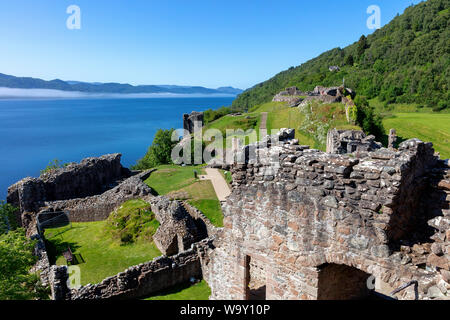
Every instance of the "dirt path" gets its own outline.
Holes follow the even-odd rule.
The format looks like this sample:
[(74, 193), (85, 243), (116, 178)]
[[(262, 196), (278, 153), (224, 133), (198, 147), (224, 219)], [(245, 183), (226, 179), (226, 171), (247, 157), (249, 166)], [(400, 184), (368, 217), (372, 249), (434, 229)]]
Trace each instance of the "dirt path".
[(262, 138), (263, 137), (267, 135), (267, 121), (268, 113), (266, 112), (262, 112), (261, 115), (260, 130)]
[(226, 197), (230, 196), (231, 191), (227, 183), (223, 177), (218, 169), (208, 168), (205, 169), (206, 175), (200, 177), (201, 180), (210, 180), (212, 183), (217, 196), (219, 201), (224, 202), (222, 201), (226, 201)]

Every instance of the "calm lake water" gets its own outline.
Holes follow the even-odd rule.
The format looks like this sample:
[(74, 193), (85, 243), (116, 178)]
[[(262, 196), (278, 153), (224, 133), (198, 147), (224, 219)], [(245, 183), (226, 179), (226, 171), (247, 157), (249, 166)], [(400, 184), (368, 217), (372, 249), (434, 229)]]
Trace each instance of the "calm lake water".
[(127, 167), (133, 164), (144, 155), (158, 129), (182, 128), (182, 114), (194, 111), (203, 111), (210, 108), (215, 109), (221, 106), (230, 105), (234, 98), (227, 97), (184, 98), (112, 99), (33, 100), (0, 100), (0, 199), (6, 199), (8, 186), (27, 176), (39, 176), (40, 170), (46, 167), (51, 160), (58, 159), (64, 162), (78, 162), (83, 158), (112, 153), (122, 153), (122, 164)]

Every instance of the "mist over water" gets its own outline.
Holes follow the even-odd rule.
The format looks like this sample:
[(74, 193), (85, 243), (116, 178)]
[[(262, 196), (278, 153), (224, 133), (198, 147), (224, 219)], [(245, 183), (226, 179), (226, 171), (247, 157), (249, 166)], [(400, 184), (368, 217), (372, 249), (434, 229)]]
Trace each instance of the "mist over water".
[(64, 162), (78, 162), (83, 158), (112, 153), (122, 153), (122, 164), (127, 167), (133, 164), (144, 155), (158, 129), (182, 128), (182, 114), (194, 111), (203, 111), (210, 108), (215, 109), (221, 106), (230, 105), (235, 97), (179, 97), (175, 98), (154, 98), (114, 99), (110, 98), (80, 99), (46, 99), (0, 100), (0, 199), (6, 199), (8, 186), (27, 176), (37, 177), (42, 169), (53, 159), (58, 159)]

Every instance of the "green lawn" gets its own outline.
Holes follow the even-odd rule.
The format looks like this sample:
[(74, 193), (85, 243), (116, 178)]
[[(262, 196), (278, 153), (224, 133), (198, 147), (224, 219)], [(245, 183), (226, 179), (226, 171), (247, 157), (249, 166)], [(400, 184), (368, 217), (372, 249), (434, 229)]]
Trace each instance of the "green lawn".
[(441, 152), (441, 158), (450, 158), (450, 114), (446, 113), (395, 113), (394, 116), (383, 119), (383, 124), (387, 134), (391, 128), (395, 128), (397, 131), (397, 135), (403, 139), (418, 138), (426, 142), (433, 142), (436, 151)]
[(193, 285), (188, 284), (179, 285), (173, 288), (162, 291), (151, 297), (144, 299), (147, 300), (208, 300), (211, 293), (210, 289), (206, 281), (202, 280), (202, 281), (198, 283)]
[(145, 183), (155, 190), (160, 195), (184, 195), (183, 200), (188, 200), (193, 206), (202, 211), (204, 215), (210, 219), (211, 223), (216, 226), (223, 226), (223, 215), (221, 210), (220, 203), (215, 192), (211, 181), (195, 179), (194, 174), (195, 169), (199, 175), (205, 174), (203, 166), (187, 167), (168, 165), (157, 167), (157, 171), (152, 173)]
[(195, 207), (205, 214), (214, 226), (219, 227), (223, 227), (223, 215), (220, 203), (220, 201), (216, 199), (200, 199), (196, 200), (189, 200), (188, 203)]
[(200, 175), (205, 173), (203, 166), (186, 166), (184, 167), (176, 165), (163, 165), (156, 167), (157, 171), (153, 172), (150, 176), (145, 182), (148, 185), (153, 189), (160, 195), (164, 195), (168, 193), (173, 191), (177, 191), (186, 187), (199, 180), (195, 179), (194, 172), (195, 170)]
[(70, 226), (45, 230), (45, 237), (47, 240), (47, 247), (51, 262), (60, 265), (65, 265), (66, 261), (61, 255), (69, 245), (72, 251), (80, 262), (79, 266), (81, 271), (81, 284), (85, 285), (89, 283), (99, 283), (104, 279), (123, 271), (129, 267), (135, 265), (152, 260), (152, 259), (161, 255), (160, 251), (156, 247), (152, 241), (139, 241), (135, 243), (127, 245), (120, 245), (119, 242), (112, 240), (110, 235), (105, 232), (107, 221), (101, 221), (99, 222), (75, 223)]

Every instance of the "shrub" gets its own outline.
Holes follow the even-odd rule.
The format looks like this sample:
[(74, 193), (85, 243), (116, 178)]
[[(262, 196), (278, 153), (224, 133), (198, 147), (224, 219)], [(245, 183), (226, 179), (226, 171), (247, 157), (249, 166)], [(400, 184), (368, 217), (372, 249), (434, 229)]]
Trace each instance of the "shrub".
[(384, 128), (383, 126), (381, 117), (377, 114), (375, 112), (374, 108), (370, 106), (365, 98), (361, 96), (357, 96), (354, 102), (358, 105), (357, 112), (357, 123), (363, 130), (366, 134), (370, 134), (374, 135), (377, 139), (379, 141), (383, 139), (384, 132)]
[(18, 209), (9, 204), (4, 201), (0, 201), (0, 235), (4, 233), (6, 233), (10, 230), (15, 230), (18, 226), (16, 221), (16, 217), (15, 215)]
[(171, 153), (173, 148), (178, 142), (176, 141), (172, 141), (172, 136), (175, 129), (171, 128), (173, 129), (167, 130), (159, 129), (155, 136), (152, 144), (149, 148), (145, 156), (136, 163), (136, 165), (132, 166), (132, 169), (137, 170), (143, 170), (150, 169), (159, 165), (172, 163), (171, 157)]
[(1, 235), (0, 236), (0, 300), (19, 300), (42, 299), (48, 299), (49, 292), (47, 288), (43, 287), (40, 282), (38, 275), (29, 271), (31, 267), (35, 264), (37, 258), (33, 254), (33, 250), (37, 242), (28, 239), (25, 235), (25, 231), (20, 228)]

